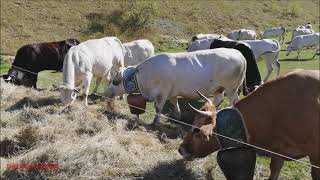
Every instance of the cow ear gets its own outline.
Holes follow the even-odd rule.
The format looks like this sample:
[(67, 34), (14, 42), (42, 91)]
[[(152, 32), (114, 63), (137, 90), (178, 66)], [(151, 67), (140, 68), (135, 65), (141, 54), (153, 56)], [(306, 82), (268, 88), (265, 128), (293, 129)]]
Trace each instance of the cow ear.
[(68, 39), (66, 40), (65, 41), (66, 45), (70, 46), (70, 47), (78, 45), (80, 42), (78, 40), (74, 39)]

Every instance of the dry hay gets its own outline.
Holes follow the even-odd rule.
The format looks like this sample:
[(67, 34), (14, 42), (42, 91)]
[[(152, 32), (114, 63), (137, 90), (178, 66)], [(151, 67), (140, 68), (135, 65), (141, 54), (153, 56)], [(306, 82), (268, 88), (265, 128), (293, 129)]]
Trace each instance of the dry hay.
[[(128, 179), (136, 178), (140, 179), (206, 179), (213, 176), (217, 179), (224, 178), (215, 161), (214, 155), (191, 162), (183, 161), (177, 151), (184, 131), (179, 125), (169, 126), (160, 126), (154, 129), (143, 123), (136, 123), (132, 115), (125, 115), (121, 113), (107, 113), (106, 103), (102, 101), (87, 108), (83, 104), (83, 102), (77, 101), (70, 111), (59, 115), (58, 113), (61, 106), (58, 92), (48, 90), (38, 91), (1, 82), (1, 134), (0, 138), (1, 152), (1, 177), (13, 179), (20, 178), (24, 179), (47, 178), (67, 179), (73, 177), (85, 179), (89, 178)], [(54, 163), (59, 165), (59, 170), (55, 171), (38, 169), (28, 170), (17, 170), (7, 169), (7, 165), (11, 163)], [(124, 106), (119, 105), (118, 109)]]

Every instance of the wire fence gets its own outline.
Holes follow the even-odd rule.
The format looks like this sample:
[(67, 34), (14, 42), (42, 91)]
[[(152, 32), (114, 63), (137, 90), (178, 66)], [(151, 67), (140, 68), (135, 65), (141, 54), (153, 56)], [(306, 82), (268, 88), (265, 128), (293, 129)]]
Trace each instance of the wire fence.
[[(248, 143), (229, 137), (223, 135), (215, 132), (213, 132), (213, 134), (244, 145), (263, 151), (268, 153), (282, 157), (296, 162), (307, 166), (315, 168), (320, 169), (320, 167), (300, 160), (269, 150), (252, 144)], [(182, 124), (190, 127), (199, 129), (199, 127), (193, 125), (188, 123), (183, 122), (179, 120), (166, 116), (162, 114), (158, 114), (162, 117), (180, 124)], [(148, 113), (153, 115), (157, 115), (157, 113), (152, 112), (133, 105), (129, 104), (125, 102), (121, 101), (120, 104), (129, 106), (133, 107), (137, 109), (143, 110)], [(55, 79), (51, 77), (48, 77), (44, 75), (41, 75), (41, 77), (43, 77), (51, 81), (54, 81), (60, 84), (64, 85), (64, 83), (59, 80)], [(12, 65), (12, 67), (34, 74), (38, 75), (38, 73), (33, 72), (23, 68), (15, 66)], [(105, 98), (112, 101), (113, 99), (97, 93), (92, 93), (94, 94), (101, 97)]]

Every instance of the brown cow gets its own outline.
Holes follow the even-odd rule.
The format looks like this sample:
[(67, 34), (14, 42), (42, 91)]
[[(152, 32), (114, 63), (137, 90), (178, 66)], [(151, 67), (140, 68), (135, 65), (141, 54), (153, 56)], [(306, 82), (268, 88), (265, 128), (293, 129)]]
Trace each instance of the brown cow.
[[(309, 156), (312, 165), (320, 167), (320, 120), (319, 116), (320, 104), (320, 72), (308, 70), (296, 70), (285, 75), (279, 78), (264, 84), (251, 94), (245, 98), (237, 102), (234, 107), (238, 109), (242, 115), (248, 131), (249, 138), (248, 143), (294, 158), (300, 158)], [(216, 112), (214, 107), (210, 100), (206, 100), (209, 101), (200, 110), (194, 109), (198, 112), (193, 123), (200, 129), (195, 128), (187, 134), (179, 148), (179, 152), (186, 160), (192, 160), (195, 158), (204, 157), (220, 148), (217, 138), (212, 132), (216, 132)], [(264, 152), (257, 151), (258, 154), (266, 155), (271, 157), (271, 161), (270, 168), (271, 172), (270, 179), (277, 179), (283, 164), (284, 158)], [(312, 179), (320, 180), (320, 169), (312, 167)]]
[(23, 46), (18, 50), (15, 58), (12, 64), (12, 68), (9, 69), (8, 74), (3, 76), (6, 82), (12, 82), (17, 85), (23, 85), (27, 87), (32, 87), (36, 88), (36, 84), (39, 72), (45, 70), (54, 70), (58, 71), (62, 70), (64, 58), (68, 51), (71, 47), (79, 44), (80, 42), (76, 39), (66, 39), (66, 40), (55, 42), (50, 42), (30, 44)]

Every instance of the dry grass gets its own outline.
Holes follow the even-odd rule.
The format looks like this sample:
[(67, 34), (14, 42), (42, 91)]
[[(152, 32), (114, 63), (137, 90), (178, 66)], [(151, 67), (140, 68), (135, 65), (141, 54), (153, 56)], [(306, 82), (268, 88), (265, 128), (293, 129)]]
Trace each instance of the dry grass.
[[(1, 81), (1, 177), (6, 178), (32, 178), (40, 177), (63, 178), (77, 177), (85, 179), (101, 177), (113, 179), (118, 178), (131, 178), (138, 177), (150, 179), (204, 179), (207, 170), (212, 168), (217, 169), (213, 156), (189, 163), (183, 161), (177, 151), (181, 138), (171, 139), (159, 128), (153, 129), (142, 123), (136, 125), (131, 115), (122, 115), (118, 113), (111, 114), (105, 110), (105, 103), (91, 105), (89, 109), (85, 107), (78, 101), (70, 112), (58, 115), (59, 103), (56, 98), (58, 96), (57, 92), (47, 91), (40, 91), (10, 85)], [(13, 170), (5, 169), (8, 163), (59, 163), (59, 171), (39, 170), (35, 171)], [(223, 177), (220, 171), (214, 171), (216, 177)], [(184, 130), (175, 131), (176, 136)]]
[[(21, 178), (26, 179), (44, 178), (65, 179), (73, 178), (80, 179), (176, 179), (225, 179), (215, 160), (215, 154), (190, 162), (183, 161), (177, 150), (186, 129), (177, 124), (170, 126), (165, 122), (158, 127), (151, 127), (143, 120), (139, 122), (129, 113), (128, 108), (116, 101), (115, 106), (116, 112), (109, 112), (104, 101), (98, 100), (96, 104), (91, 104), (89, 108), (84, 107), (83, 102), (77, 101), (70, 111), (59, 115), (60, 102), (58, 99), (59, 93), (48, 90), (38, 91), (1, 82), (1, 134), (0, 138), (1, 152), (1, 177), (11, 179)], [(59, 165), (59, 170), (55, 171), (45, 170), (14, 170), (5, 168), (11, 163), (55, 163)], [(268, 165), (258, 162), (256, 172), (256, 179), (264, 178), (269, 174)], [(289, 179), (284, 171), (281, 179)], [(306, 171), (302, 177), (310, 177)]]

